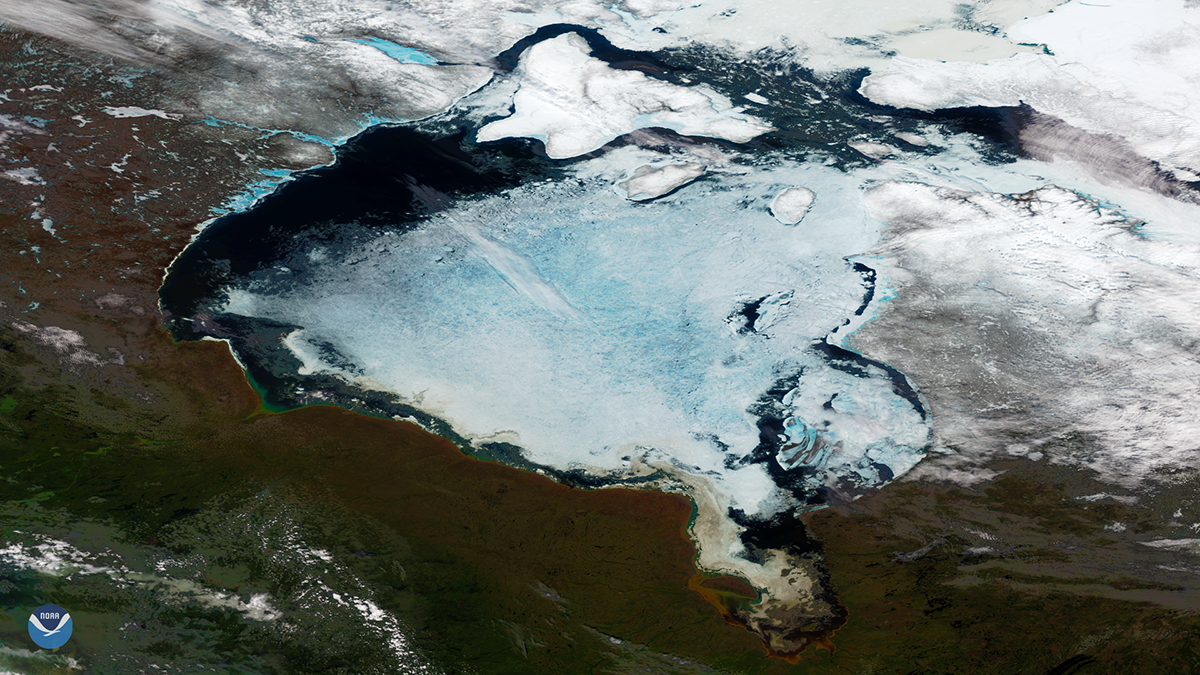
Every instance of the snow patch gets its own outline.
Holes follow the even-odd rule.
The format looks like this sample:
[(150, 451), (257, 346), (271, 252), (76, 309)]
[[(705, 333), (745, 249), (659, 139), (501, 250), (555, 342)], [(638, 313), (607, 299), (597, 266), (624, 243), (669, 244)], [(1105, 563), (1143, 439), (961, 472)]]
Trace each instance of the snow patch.
[(3, 176), (22, 185), (46, 185), (45, 181), (41, 178), (35, 167), (23, 167), (23, 168), (4, 170)]
[(1131, 495), (1116, 495), (1104, 492), (1076, 497), (1075, 500), (1090, 503), (1105, 500), (1109, 500), (1128, 505), (1133, 505), (1139, 503), (1139, 498)]
[(103, 109), (104, 112), (116, 118), (134, 118), (150, 116), (158, 117), (163, 119), (176, 121), (182, 119), (182, 115), (154, 109), (147, 109), (135, 106), (130, 106), (116, 107), (110, 106)]
[[(30, 535), (38, 543), (14, 542), (0, 549), (0, 561), (11, 567), (30, 570), (53, 577), (70, 577), (74, 575), (105, 575), (121, 583), (133, 583), (145, 589), (157, 589), (163, 591), (168, 599), (189, 599), (210, 607), (228, 607), (255, 621), (273, 621), (282, 615), (273, 607), (269, 593), (254, 594), (246, 601), (240, 600), (236, 595), (212, 589), (190, 580), (174, 578), (165, 575), (137, 572), (126, 566), (120, 557), (113, 553), (97, 554), (82, 550), (65, 541), (41, 535)], [(162, 568), (167, 561), (161, 561), (157, 567)]]
[(1200, 539), (1163, 539), (1159, 540), (1138, 542), (1144, 546), (1154, 548), (1200, 554)]

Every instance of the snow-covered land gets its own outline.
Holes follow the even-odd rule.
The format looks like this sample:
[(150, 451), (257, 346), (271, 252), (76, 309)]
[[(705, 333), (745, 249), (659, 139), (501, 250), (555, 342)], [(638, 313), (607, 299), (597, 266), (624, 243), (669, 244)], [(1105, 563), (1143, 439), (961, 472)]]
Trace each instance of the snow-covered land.
[(1193, 310), (1200, 302), (1195, 270), (1200, 266), (1200, 244), (1148, 240), (1125, 215), (1071, 191), (1052, 186), (1021, 194), (970, 193), (914, 183), (887, 183), (866, 192), (868, 207), (888, 226), (882, 242), (870, 252), (878, 257), (898, 296), (872, 325), (852, 338), (855, 345), (919, 376), (934, 413), (937, 444), (956, 453), (918, 471), (931, 476), (1003, 451), (1045, 452), (1051, 461), (1087, 466), (1111, 481), (1134, 487), (1164, 468), (1196, 465), (1192, 412), (1200, 401), (1195, 385), (1200, 375), (1192, 347), (1200, 337), (1200, 321)]
[(861, 92), (872, 101), (893, 106), (926, 110), (970, 106), (1015, 106), (1023, 104), (1087, 131), (1123, 138), (1145, 157), (1192, 174), (1200, 169), (1200, 69), (1200, 11), (1184, 0), (1115, 0), (1101, 4), (1074, 0), (1050, 13), (1019, 23), (1008, 32), (1019, 40), (1047, 45), (1052, 54), (1022, 54), (985, 63), (943, 62), (897, 56), (886, 70), (872, 73), (862, 84)]
[[(761, 48), (795, 54), (806, 66), (825, 73), (881, 64), (892, 54), (923, 58), (978, 61), (1038, 50), (995, 30), (1024, 17), (1042, 14), (1060, 0), (999, 0), (967, 6), (955, 0), (925, 2), (899, 12), (886, 0), (854, 0), (842, 3), (805, 3), (785, 10), (772, 0), (715, 0), (697, 4), (675, 0), (627, 0), (622, 3), (594, 0), (499, 0), (479, 2), (360, 0), (352, 4), (322, 0), (287, 0), (282, 2), (178, 0), (101, 0), (97, 2), (0, 0), (0, 18), (8, 25), (43, 34), (126, 61), (165, 85), (166, 96), (152, 106), (193, 118), (210, 117), (260, 129), (296, 132), (335, 141), (347, 138), (372, 121), (421, 119), (446, 109), (458, 99), (486, 83), (496, 70), (495, 56), (544, 25), (567, 23), (598, 29), (618, 46), (639, 50), (704, 46), (751, 59)], [(578, 86), (578, 77), (554, 83), (569, 88)]]

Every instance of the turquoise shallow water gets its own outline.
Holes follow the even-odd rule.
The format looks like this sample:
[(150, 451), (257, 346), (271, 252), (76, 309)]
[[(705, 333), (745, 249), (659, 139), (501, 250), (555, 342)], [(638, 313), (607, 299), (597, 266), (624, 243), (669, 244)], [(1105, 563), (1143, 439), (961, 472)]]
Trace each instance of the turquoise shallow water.
[(393, 42), (376, 37), (368, 37), (354, 41), (371, 46), (402, 63), (412, 63), (426, 65), (437, 65), (438, 61), (430, 55), (416, 49), (399, 45)]

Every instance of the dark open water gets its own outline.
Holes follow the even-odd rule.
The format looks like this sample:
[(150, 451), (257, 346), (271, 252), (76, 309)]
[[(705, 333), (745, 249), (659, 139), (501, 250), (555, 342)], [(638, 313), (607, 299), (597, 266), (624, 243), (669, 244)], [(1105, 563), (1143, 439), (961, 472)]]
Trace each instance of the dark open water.
[[(334, 165), (306, 171), (245, 212), (230, 214), (212, 223), (172, 266), (159, 294), (169, 328), (177, 338), (193, 340), (208, 336), (228, 339), (269, 405), (279, 410), (311, 404), (304, 392), (332, 392), (339, 404), (370, 415), (410, 417), (473, 455), (548, 474), (561, 482), (585, 488), (612, 484), (612, 480), (530, 463), (511, 445), (494, 443), (472, 448), (446, 424), (425, 412), (394, 402), (389, 395), (356, 389), (329, 375), (298, 375), (300, 364), (279, 340), (297, 327), (219, 313), (225, 289), (243, 286), (260, 271), (280, 266), (304, 254), (296, 241), (317, 242), (328, 247), (347, 246), (379, 229), (402, 230), (414, 226), (439, 205), (421, 194), (439, 194), (448, 200), (504, 190), (528, 181), (561, 178), (566, 161), (548, 160), (537, 141), (514, 140), (478, 145), (464, 122), (451, 116), (421, 125), (381, 127), (366, 131), (339, 149)], [(780, 129), (739, 148), (742, 161), (753, 162), (758, 154), (783, 153), (799, 158), (821, 154), (850, 169), (868, 161), (844, 143), (872, 132), (888, 139), (893, 131), (936, 125), (949, 132), (970, 134), (985, 142), (994, 162), (1012, 161), (1021, 152), (1017, 141), (1021, 120), (1018, 109), (967, 109), (928, 113), (905, 113), (869, 103), (856, 93), (863, 72), (820, 81), (805, 71), (786, 65), (751, 66), (720, 61), (718, 56), (686, 50), (653, 54), (617, 50), (596, 32), (560, 24), (543, 28), (496, 58), (500, 69), (512, 69), (524, 48), (572, 30), (583, 35), (597, 56), (620, 68), (634, 68), (668, 81), (704, 79), (730, 97), (759, 90), (779, 104), (770, 109), (751, 109)], [(780, 548), (803, 553), (819, 549), (797, 517), (788, 514), (766, 523), (731, 514), (749, 528), (743, 538), (749, 549)], [(750, 461), (764, 463), (781, 486), (801, 485), (803, 473), (783, 470), (772, 459), (778, 449), (783, 420), (771, 407), (794, 377), (781, 379), (780, 392), (766, 392), (759, 414), (762, 442)], [(874, 364), (889, 373), (897, 390), (925, 417), (919, 395), (900, 371), (852, 352), (821, 342), (813, 347), (838, 369), (855, 374)], [(864, 284), (864, 309), (874, 293), (875, 270), (855, 262)], [(801, 101), (819, 90), (836, 94), (831, 103), (816, 110)], [(831, 496), (821, 493), (797, 495), (810, 504), (826, 504)], [(889, 132), (868, 117), (881, 115), (894, 119)], [(301, 265), (293, 273), (297, 284), (305, 282)], [(330, 345), (324, 357), (337, 361), (336, 350)], [(774, 76), (776, 68), (787, 68), (788, 78)], [(938, 148), (920, 148), (920, 152), (937, 153)], [(629, 143), (624, 137), (611, 145)]]

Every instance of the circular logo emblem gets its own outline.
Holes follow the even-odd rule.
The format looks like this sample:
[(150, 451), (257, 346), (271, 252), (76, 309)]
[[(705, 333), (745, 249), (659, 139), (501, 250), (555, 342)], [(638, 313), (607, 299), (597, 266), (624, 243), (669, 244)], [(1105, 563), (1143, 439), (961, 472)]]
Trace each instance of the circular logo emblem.
[(28, 630), (31, 637), (37, 645), (45, 649), (56, 649), (65, 644), (72, 634), (72, 627), (70, 615), (62, 608), (53, 604), (47, 604), (40, 607), (31, 614), (28, 625)]

